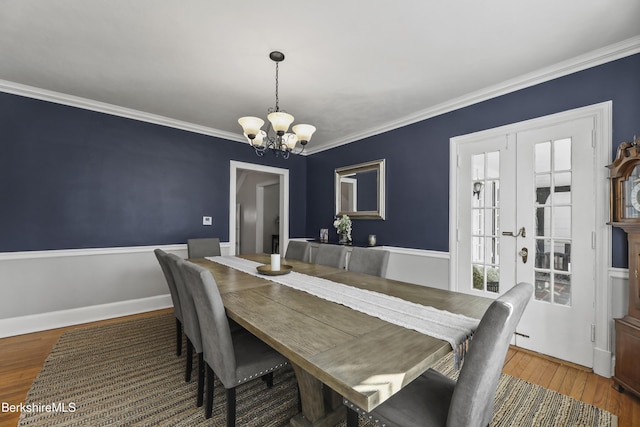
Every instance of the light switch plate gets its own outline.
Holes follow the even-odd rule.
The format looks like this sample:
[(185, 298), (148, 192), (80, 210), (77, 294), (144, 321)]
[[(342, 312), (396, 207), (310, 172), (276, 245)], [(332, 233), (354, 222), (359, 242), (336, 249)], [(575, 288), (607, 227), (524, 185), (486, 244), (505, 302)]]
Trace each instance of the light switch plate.
[(212, 217), (210, 216), (203, 216), (202, 219), (202, 224), (206, 226), (211, 226), (212, 224)]

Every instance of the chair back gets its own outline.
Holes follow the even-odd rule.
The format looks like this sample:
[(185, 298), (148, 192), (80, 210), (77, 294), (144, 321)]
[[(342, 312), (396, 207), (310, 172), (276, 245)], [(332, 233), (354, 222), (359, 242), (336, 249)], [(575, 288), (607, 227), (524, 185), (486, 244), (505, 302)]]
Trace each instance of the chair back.
[(219, 238), (197, 238), (195, 239), (188, 239), (187, 243), (188, 247), (188, 258), (201, 258), (213, 256), (220, 256), (221, 254), (220, 243)]
[(181, 301), (176, 286), (173, 274), (169, 267), (167, 258), (169, 254), (162, 250), (158, 248), (153, 251), (159, 263), (165, 277), (170, 293), (172, 301), (174, 308), (174, 314), (177, 319), (181, 322), (183, 321)]
[(386, 273), (390, 254), (389, 251), (354, 247), (349, 258), (348, 270), (361, 273), (382, 277), (386, 277)]
[(317, 253), (315, 257), (314, 263), (338, 268), (344, 269), (346, 264), (346, 256), (347, 250), (346, 246), (338, 245), (324, 244), (320, 244)]
[(190, 289), (195, 305), (201, 333), (204, 359), (227, 389), (234, 382), (236, 373), (236, 361), (232, 338), (226, 312), (216, 282), (209, 271), (195, 264), (181, 260), (180, 263), (186, 285)]
[(182, 306), (182, 314), (183, 318), (182, 322), (184, 331), (198, 354), (202, 352), (202, 341), (200, 327), (192, 295), (190, 291), (185, 284), (184, 277), (180, 264), (182, 259), (174, 254), (168, 254), (167, 261), (169, 267), (173, 275)]
[(447, 422), (447, 426), (488, 426), (493, 416), (494, 400), (498, 383), (502, 370), (508, 347), (516, 327), (533, 293), (533, 286), (529, 283), (523, 283), (518, 284), (494, 301), (489, 307), (482, 318), (472, 340), (452, 396)]
[(309, 262), (310, 244), (307, 242), (297, 241), (291, 240), (288, 245), (285, 256), (285, 259), (297, 260), (305, 262)]

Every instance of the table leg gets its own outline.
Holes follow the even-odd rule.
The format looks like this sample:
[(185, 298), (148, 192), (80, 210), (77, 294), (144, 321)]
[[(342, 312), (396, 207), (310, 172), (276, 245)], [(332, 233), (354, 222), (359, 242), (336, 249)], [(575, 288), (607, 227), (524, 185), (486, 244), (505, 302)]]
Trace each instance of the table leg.
[(293, 368), (298, 382), (302, 406), (302, 413), (297, 415), (289, 421), (292, 427), (332, 427), (346, 418), (346, 408), (342, 403), (341, 397), (331, 389), (327, 387), (320, 381), (298, 366), (292, 363)]

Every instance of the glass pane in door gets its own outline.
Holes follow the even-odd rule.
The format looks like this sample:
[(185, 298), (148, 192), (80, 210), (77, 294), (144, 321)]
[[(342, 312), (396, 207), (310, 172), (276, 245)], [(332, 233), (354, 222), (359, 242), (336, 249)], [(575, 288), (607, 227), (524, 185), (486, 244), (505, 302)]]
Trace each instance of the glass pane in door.
[(572, 183), (571, 164), (571, 138), (562, 139), (537, 143), (534, 152), (535, 157), (534, 168), (536, 188), (535, 201), (535, 262), (534, 267), (536, 300), (558, 305), (571, 305), (571, 280), (572, 210), (571, 187)]
[(484, 291), (498, 293), (500, 276), (499, 253), (500, 185), (500, 151), (495, 151), (472, 155), (471, 162), (472, 171), (469, 185), (471, 201), (471, 237), (472, 281), (474, 289)]

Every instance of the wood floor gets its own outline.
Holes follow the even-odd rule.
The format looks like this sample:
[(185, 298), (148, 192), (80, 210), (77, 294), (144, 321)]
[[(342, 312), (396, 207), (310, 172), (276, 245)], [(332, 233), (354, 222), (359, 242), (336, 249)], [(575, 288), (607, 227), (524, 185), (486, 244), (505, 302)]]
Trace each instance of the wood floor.
[[(606, 410), (619, 416), (619, 427), (640, 427), (640, 399), (625, 393), (619, 393), (612, 388), (612, 381), (594, 374), (582, 367), (568, 364), (530, 352), (511, 347), (507, 355), (503, 371), (508, 374), (545, 387)], [(82, 326), (108, 323), (170, 311), (169, 309), (132, 316), (24, 335), (0, 339), (0, 404), (16, 405), (24, 401), (26, 395), (35, 377), (41, 368), (52, 347), (63, 332)], [(17, 425), (19, 413), (0, 412), (0, 427), (13, 427)]]

